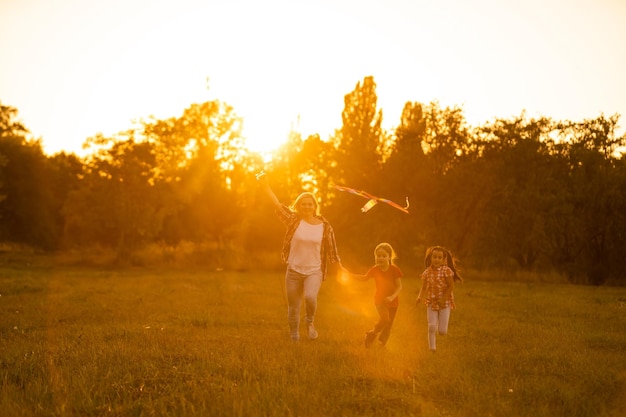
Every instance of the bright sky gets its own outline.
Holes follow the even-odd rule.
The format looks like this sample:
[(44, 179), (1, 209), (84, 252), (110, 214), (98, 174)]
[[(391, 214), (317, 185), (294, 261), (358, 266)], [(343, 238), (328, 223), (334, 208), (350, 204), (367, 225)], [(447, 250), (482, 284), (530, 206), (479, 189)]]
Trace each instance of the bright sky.
[(263, 0), (0, 0), (0, 102), (18, 109), (20, 118), (50, 154), (63, 149), (79, 153), (86, 138), (100, 132), (109, 135), (132, 127), (132, 120), (151, 116), (166, 118), (180, 116), (189, 105), (215, 99), (231, 104), (244, 121), (244, 132), (253, 150), (267, 150), (284, 141), (289, 130), (295, 126), (305, 135), (319, 133), (324, 139), (340, 126), (344, 95), (366, 76), (373, 74), (386, 128), (398, 125), (401, 109), (408, 100), (426, 103), (437, 100), (444, 106), (463, 106), (467, 120), (475, 126), (499, 117), (519, 116), (525, 109), (528, 116), (547, 116), (559, 120), (577, 121), (619, 113), (621, 127), (626, 125), (626, 1), (620, 0)]

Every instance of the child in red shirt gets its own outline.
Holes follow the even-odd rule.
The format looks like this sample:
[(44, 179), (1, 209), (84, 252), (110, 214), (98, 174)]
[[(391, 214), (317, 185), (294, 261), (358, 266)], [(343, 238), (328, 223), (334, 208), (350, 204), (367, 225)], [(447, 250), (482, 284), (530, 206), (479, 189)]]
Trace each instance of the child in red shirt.
[(388, 243), (381, 243), (376, 246), (374, 253), (375, 257), (375, 265), (369, 269), (365, 275), (351, 274), (353, 278), (363, 281), (374, 278), (376, 286), (376, 290), (374, 299), (376, 308), (379, 315), (379, 319), (374, 328), (366, 333), (365, 342), (365, 347), (370, 347), (377, 337), (381, 346), (384, 346), (388, 340), (393, 322), (398, 308), (399, 302), (398, 296), (402, 288), (401, 278), (403, 275), (401, 270), (393, 263), (396, 257), (394, 250)]

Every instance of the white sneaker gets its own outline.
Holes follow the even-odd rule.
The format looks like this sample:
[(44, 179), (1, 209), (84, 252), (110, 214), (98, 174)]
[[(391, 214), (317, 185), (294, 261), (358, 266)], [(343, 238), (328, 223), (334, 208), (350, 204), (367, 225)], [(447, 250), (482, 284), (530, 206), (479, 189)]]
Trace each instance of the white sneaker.
[(314, 340), (318, 338), (318, 333), (313, 324), (309, 324), (308, 327), (308, 337), (310, 340)]

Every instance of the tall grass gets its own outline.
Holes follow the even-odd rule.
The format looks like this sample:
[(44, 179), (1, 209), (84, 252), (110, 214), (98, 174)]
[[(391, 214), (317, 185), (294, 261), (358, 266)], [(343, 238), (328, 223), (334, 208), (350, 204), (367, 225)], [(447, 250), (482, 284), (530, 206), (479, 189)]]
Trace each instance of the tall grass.
[(479, 281), (480, 276), (469, 276), (455, 289), (458, 308), (452, 314), (449, 335), (438, 338), (438, 351), (433, 355), (427, 348), (425, 307), (413, 305), (419, 283), (416, 277), (405, 277), (399, 312), (387, 347), (364, 349), (363, 336), (376, 320), (373, 304), (373, 282), (345, 282), (329, 277), (320, 292), (317, 321), (320, 339), (291, 344), (288, 335), (281, 273), (239, 273), (178, 269), (101, 269), (4, 265), (0, 270), (0, 411), (5, 416), (626, 416), (626, 289), (549, 284), (533, 282)]

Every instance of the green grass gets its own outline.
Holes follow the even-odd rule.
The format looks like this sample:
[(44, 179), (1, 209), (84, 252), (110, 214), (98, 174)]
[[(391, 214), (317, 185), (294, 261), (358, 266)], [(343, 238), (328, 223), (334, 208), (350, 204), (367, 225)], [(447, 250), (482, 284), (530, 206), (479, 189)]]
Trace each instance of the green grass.
[(341, 283), (329, 277), (320, 291), (317, 321), (320, 339), (291, 344), (288, 335), (281, 273), (238, 273), (175, 269), (97, 269), (27, 265), (0, 266), (0, 408), (3, 416), (497, 416), (626, 416), (626, 288), (590, 287), (541, 283), (479, 281), (480, 276), (469, 276), (456, 290), (457, 308), (452, 314), (448, 337), (439, 337), (437, 354), (427, 351), (425, 307), (412, 304), (420, 284), (415, 276), (406, 276), (398, 315), (387, 348), (364, 349), (363, 336), (376, 320), (373, 304), (373, 282)]

